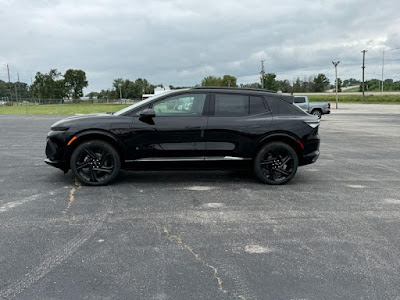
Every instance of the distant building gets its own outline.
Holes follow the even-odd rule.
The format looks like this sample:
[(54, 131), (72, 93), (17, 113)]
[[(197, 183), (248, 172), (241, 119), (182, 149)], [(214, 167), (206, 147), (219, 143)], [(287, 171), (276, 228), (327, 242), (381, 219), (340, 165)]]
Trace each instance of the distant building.
[(170, 88), (168, 87), (165, 88), (161, 87), (156, 87), (154, 90), (154, 94), (143, 94), (142, 96), (142, 100), (145, 99), (149, 98), (156, 95), (163, 93), (167, 91), (170, 91)]
[(161, 87), (156, 87), (154, 90), (154, 95), (160, 94), (166, 91), (170, 91), (170, 88), (168, 87), (165, 88)]

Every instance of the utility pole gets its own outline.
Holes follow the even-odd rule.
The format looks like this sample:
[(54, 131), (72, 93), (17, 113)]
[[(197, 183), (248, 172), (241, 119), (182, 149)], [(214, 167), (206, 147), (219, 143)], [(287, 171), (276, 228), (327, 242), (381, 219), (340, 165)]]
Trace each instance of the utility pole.
[(340, 62), (341, 61), (334, 62), (332, 61), (333, 66), (334, 64), (335, 70), (335, 75), (336, 81), (335, 79), (336, 87), (335, 89), (336, 93), (336, 109), (338, 109), (338, 82), (337, 71), (337, 67)]
[(261, 73), (262, 89), (264, 89), (264, 73), (265, 75), (264, 64), (265, 60), (261, 60), (261, 68), (262, 66), (261, 70), (260, 75)]
[[(20, 86), (19, 77), (19, 73), (17, 73), (17, 77), (18, 79), (16, 89), (19, 95), (19, 84)], [(18, 102), (18, 97), (17, 100)]]
[[(381, 91), (381, 95), (383, 95), (384, 87), (384, 60), (385, 50), (383, 50), (382, 61), (382, 76)], [(394, 48), (392, 49), (386, 50), (387, 52), (400, 49), (400, 48)]]
[(365, 67), (365, 54), (367, 51), (368, 50), (365, 50), (361, 51), (363, 54), (363, 58), (362, 75), (362, 101), (364, 104), (365, 98), (365, 83), (364, 79)]
[(11, 96), (11, 92), (12, 94), (11, 87), (10, 76), (9, 67), (7, 63), (8, 78), (9, 88), (9, 93), (10, 97), (9, 102), (10, 100), (12, 105)]
[(383, 84), (384, 80), (384, 56), (385, 50), (383, 50), (382, 63), (382, 74), (381, 89), (381, 94), (383, 97), (383, 93), (384, 87), (383, 89), (384, 82)]

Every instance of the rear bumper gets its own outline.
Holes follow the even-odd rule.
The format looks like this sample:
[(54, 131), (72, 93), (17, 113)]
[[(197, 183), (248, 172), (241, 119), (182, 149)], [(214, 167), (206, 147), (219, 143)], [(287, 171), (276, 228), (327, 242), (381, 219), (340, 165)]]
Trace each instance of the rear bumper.
[(306, 155), (303, 155), (302, 160), (302, 165), (305, 165), (314, 163), (318, 158), (320, 154), (319, 150), (316, 150)]

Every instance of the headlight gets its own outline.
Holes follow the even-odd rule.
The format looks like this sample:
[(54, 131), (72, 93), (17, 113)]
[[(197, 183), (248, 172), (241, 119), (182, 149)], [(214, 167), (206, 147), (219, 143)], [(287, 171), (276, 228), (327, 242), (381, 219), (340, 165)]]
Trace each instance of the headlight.
[(69, 127), (61, 126), (57, 126), (55, 127), (51, 127), (51, 131), (66, 131), (70, 128)]

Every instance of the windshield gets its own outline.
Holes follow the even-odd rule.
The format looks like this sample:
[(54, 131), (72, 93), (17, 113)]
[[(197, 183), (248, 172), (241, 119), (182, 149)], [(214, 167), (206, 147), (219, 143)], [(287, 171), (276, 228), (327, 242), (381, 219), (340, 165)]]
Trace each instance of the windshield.
[(158, 98), (160, 98), (166, 95), (178, 91), (176, 90), (172, 90), (170, 91), (166, 91), (162, 93), (156, 95), (146, 99), (138, 102), (125, 108), (114, 113), (116, 116), (122, 115), (129, 111), (146, 104), (149, 103)]

